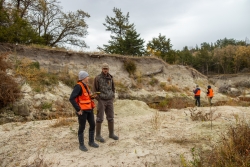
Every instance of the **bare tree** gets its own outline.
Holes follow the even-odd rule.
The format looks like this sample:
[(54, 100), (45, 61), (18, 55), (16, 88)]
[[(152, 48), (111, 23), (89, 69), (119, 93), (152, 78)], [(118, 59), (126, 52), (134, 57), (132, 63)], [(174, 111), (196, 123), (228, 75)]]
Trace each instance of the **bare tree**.
[(61, 46), (65, 44), (75, 45), (81, 47), (88, 47), (83, 39), (88, 34), (87, 30), (88, 26), (85, 21), (86, 18), (90, 17), (90, 15), (81, 10), (77, 10), (76, 12), (63, 13), (62, 9), (58, 0), (6, 0), (6, 6), (10, 10), (16, 10), (20, 18), (25, 19), (31, 24), (40, 37), (42, 37), (45, 45), (52, 46)]
[(45, 40), (45, 44), (51, 46), (69, 44), (81, 47), (87, 47), (86, 42), (82, 39), (88, 34), (87, 31), (88, 26), (85, 21), (85, 17), (90, 17), (90, 15), (81, 10), (77, 10), (76, 12), (63, 13), (59, 4), (58, 0), (38, 0), (38, 4), (33, 14), (32, 21), (32, 25), (34, 25), (36, 29), (40, 36), (42, 36)]

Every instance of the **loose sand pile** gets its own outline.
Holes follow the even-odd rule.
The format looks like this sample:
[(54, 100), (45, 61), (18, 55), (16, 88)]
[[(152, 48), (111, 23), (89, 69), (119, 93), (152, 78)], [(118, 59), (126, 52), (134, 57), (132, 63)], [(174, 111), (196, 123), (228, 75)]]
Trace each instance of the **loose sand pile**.
[[(55, 128), (51, 127), (59, 120), (50, 120), (21, 123), (9, 123), (0, 126), (0, 163), (2, 167), (23, 166), (34, 166), (38, 165), (43, 166), (87, 167), (100, 166), (129, 166), (133, 167), (150, 166), (180, 166), (180, 156), (182, 155), (189, 159), (191, 158), (191, 148), (201, 146), (206, 149), (218, 139), (219, 134), (225, 131), (225, 127), (236, 122), (236, 117), (250, 118), (249, 107), (234, 107), (228, 106), (212, 107), (216, 114), (221, 113), (221, 117), (213, 121), (213, 128), (211, 131), (211, 122), (193, 121), (190, 118), (190, 113), (189, 109), (183, 109), (179, 110), (173, 109), (166, 112), (159, 112), (157, 117), (157, 111), (149, 108), (144, 102), (133, 100), (117, 100), (115, 103), (115, 131), (121, 140), (115, 141), (108, 138), (107, 120), (103, 123), (102, 134), (106, 142), (104, 143), (98, 143), (100, 148), (92, 148), (87, 145), (88, 139), (88, 124), (85, 133), (85, 142), (89, 152), (81, 152), (78, 148), (77, 132), (78, 128), (77, 118), (75, 117), (69, 119), (73, 124)], [(198, 109), (204, 112), (210, 112), (210, 108), (202, 107)], [(161, 123), (159, 129), (154, 128), (158, 121)]]

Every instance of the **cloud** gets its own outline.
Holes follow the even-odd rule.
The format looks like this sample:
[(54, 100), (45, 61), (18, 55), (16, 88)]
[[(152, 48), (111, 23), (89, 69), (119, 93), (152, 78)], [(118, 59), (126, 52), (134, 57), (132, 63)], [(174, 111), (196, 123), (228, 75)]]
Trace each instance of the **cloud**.
[(105, 26), (103, 26), (106, 16), (114, 17), (113, 8), (115, 7), (120, 9), (125, 14), (129, 13), (130, 17), (129, 22), (135, 24), (136, 31), (146, 43), (159, 35), (160, 33), (170, 39), (174, 49), (181, 49), (185, 46), (195, 47), (195, 45), (199, 45), (203, 42), (216, 42), (216, 40), (225, 38), (233, 38), (237, 40), (243, 40), (247, 37), (250, 38), (250, 24), (248, 16), (250, 16), (250, 12), (249, 8), (250, 4), (250, 0), (178, 0), (98, 0), (93, 1), (87, 0), (77, 0), (71, 1), (65, 0), (61, 0), (61, 5), (65, 11), (73, 11), (80, 9), (90, 14), (90, 18), (86, 19), (86, 21), (89, 26), (88, 30), (89, 34), (85, 39), (86, 43), (91, 47), (87, 50), (96, 50), (96, 46), (102, 46), (110, 40), (110, 32), (105, 31)]

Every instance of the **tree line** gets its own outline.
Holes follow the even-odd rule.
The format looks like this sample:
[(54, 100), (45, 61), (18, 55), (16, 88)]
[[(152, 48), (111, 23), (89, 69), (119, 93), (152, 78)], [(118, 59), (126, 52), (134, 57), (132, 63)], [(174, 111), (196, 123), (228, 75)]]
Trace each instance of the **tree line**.
[[(213, 43), (202, 43), (198, 46), (190, 48), (186, 46), (181, 50), (174, 50), (170, 39), (160, 33), (158, 37), (155, 37), (146, 43), (140, 36), (140, 34), (136, 31), (135, 24), (129, 22), (129, 12), (125, 14), (119, 8), (113, 8), (114, 17), (106, 16), (103, 24), (106, 30), (110, 32), (110, 39), (107, 44), (103, 44), (103, 46), (98, 46), (97, 49), (108, 54), (114, 54), (136, 56), (156, 56), (171, 64), (189, 65), (204, 74), (222, 74), (236, 73), (249, 70), (250, 64), (250, 47), (248, 39), (244, 41), (226, 38), (220, 39)], [(0, 0), (0, 42), (27, 44), (37, 44), (55, 47), (62, 47), (66, 44), (77, 46), (82, 48), (87, 47), (84, 39), (88, 33), (88, 26), (85, 19), (90, 17), (89, 14), (81, 10), (73, 12), (64, 13), (59, 1), (55, 0)]]

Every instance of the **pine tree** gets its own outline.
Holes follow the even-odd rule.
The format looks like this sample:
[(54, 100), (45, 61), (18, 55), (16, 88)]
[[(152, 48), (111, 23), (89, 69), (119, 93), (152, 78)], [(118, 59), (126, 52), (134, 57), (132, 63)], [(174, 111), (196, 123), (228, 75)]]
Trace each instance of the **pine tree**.
[(141, 56), (145, 53), (145, 49), (143, 48), (144, 40), (139, 37), (141, 35), (136, 32), (134, 24), (130, 24), (129, 21), (129, 14), (128, 12), (126, 16), (122, 14), (121, 9), (114, 8), (113, 11), (115, 13), (115, 17), (111, 17), (107, 16), (105, 20), (107, 22), (103, 24), (106, 28), (106, 31), (110, 31), (111, 33), (111, 40), (108, 41), (108, 44), (104, 44), (103, 47), (104, 48), (98, 47), (98, 49), (110, 54), (132, 55), (136, 55)]

